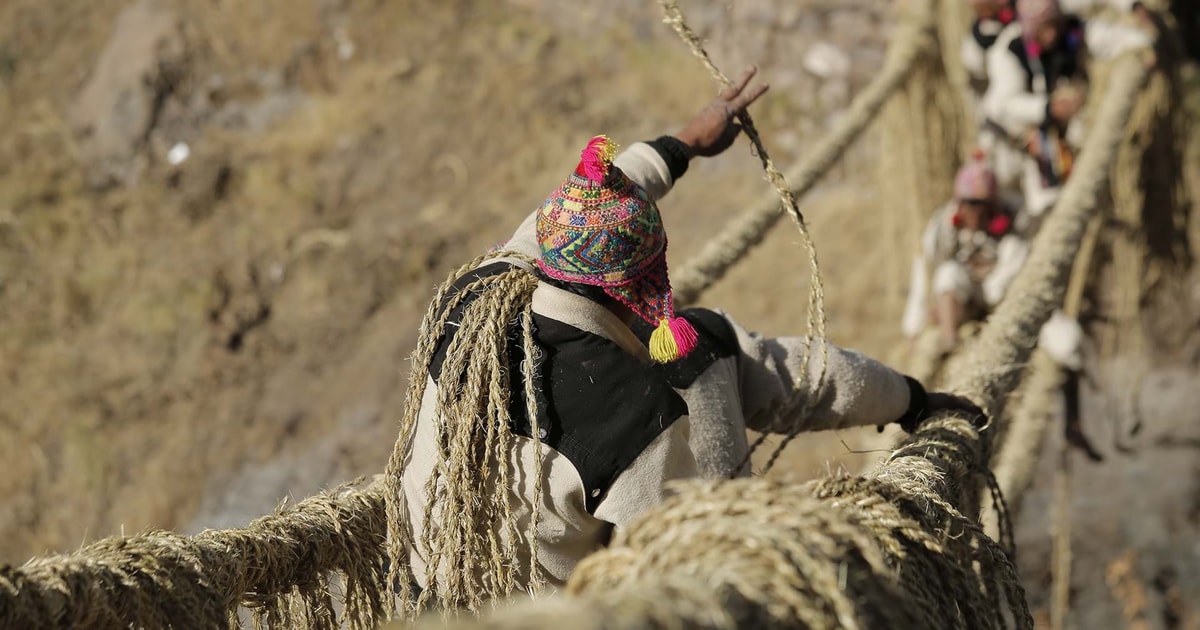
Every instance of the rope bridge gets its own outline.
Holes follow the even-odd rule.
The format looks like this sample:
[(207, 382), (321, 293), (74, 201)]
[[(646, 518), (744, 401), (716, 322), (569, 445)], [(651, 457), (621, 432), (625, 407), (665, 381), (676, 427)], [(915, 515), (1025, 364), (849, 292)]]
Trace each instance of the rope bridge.
[[(929, 421), (872, 471), (858, 477), (834, 476), (800, 485), (763, 478), (681, 484), (676, 495), (618, 535), (610, 547), (584, 561), (569, 582), (568, 595), (527, 602), (482, 618), (461, 621), (462, 628), (704, 628), (1033, 627), (1009, 551), (1009, 532), (1002, 530), (998, 543), (985, 535), (975, 519), (997, 427), (980, 430), (967, 418), (946, 414)], [(256, 627), (374, 628), (384, 621), (386, 584), (384, 496), (379, 478), (323, 493), (236, 529), (204, 532), (190, 538), (167, 532), (101, 540), (73, 552), (0, 568), (0, 627), (75, 628), (175, 627), (190, 628), (232, 627), (246, 614)], [(1141, 62), (1131, 57), (1118, 62), (1076, 169), (1037, 239), (1029, 261), (978, 339), (961, 354), (951, 389), (976, 400), (998, 418), (1034, 346), (1040, 326), (1062, 298), (1070, 268), (1145, 75)], [(934, 44), (935, 0), (913, 0), (890, 48), (885, 68), (856, 99), (840, 122), (794, 172), (796, 197), (811, 189), (906, 80), (918, 56)], [(743, 213), (677, 275), (682, 300), (692, 300), (759, 242), (780, 216), (777, 201)]]
[[(1012, 533), (1002, 527), (999, 543), (986, 536), (978, 525), (979, 481), (991, 455), (993, 427), (978, 431), (968, 419), (946, 413), (927, 422), (874, 470), (858, 477), (836, 476), (799, 485), (765, 478), (680, 484), (677, 495), (619, 534), (610, 546), (581, 563), (568, 585), (569, 597), (529, 602), (484, 618), (463, 621), (459, 629), (484, 629), (577, 627), (590, 629), (843, 628), (904, 627), (953, 628), (1032, 628), (1032, 621), (1006, 545)], [(951, 388), (982, 403), (997, 418), (1034, 348), (1041, 325), (1062, 301), (1071, 268), (1146, 73), (1139, 58), (1127, 57), (1118, 61), (1092, 131), (1057, 205), (1034, 242), (1031, 258), (977, 340), (962, 353)]]

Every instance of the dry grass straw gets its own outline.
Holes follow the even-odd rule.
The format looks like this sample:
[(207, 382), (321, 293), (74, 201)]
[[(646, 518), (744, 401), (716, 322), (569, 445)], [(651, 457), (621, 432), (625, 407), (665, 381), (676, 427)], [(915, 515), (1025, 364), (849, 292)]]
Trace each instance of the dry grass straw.
[[(775, 189), (781, 201), (783, 211), (792, 218), (800, 233), (801, 241), (809, 256), (810, 275), (806, 333), (808, 340), (817, 342), (820, 349), (819, 367), (815, 379), (818, 393), (823, 386), (828, 360), (828, 351), (825, 342), (826, 315), (824, 304), (824, 289), (815, 244), (805, 219), (798, 207), (796, 198), (785, 177), (771, 159), (748, 112), (742, 111), (737, 114), (737, 119), (756, 151), (768, 181)], [(726, 75), (715, 66), (696, 33), (688, 25), (676, 0), (659, 0), (666, 20), (723, 90), (733, 85)], [(776, 447), (763, 468), (763, 472), (769, 472), (789, 443), (799, 434), (798, 428), (786, 435)], [(768, 433), (763, 433), (751, 446), (736, 470), (743, 470), (753, 454), (767, 439)], [(798, 370), (800, 374), (808, 374), (812, 353), (805, 352)], [(804, 385), (798, 380), (795, 387), (799, 391)], [(811, 401), (820, 397), (812, 396)]]
[(1070, 178), (1063, 187), (1059, 200), (1034, 240), (1030, 257), (982, 331), (952, 362), (948, 370), (951, 389), (984, 403), (991, 417), (1000, 417), (1009, 393), (1014, 389), (1036, 344), (1040, 329), (1063, 298), (1073, 262), (1091, 217), (1095, 214), (1101, 192), (1116, 157), (1127, 123), (1146, 77), (1142, 60), (1135, 55), (1126, 55), (1116, 61), (1108, 87), (1101, 98), (1097, 116)]
[[(905, 83), (923, 52), (932, 46), (935, 18), (933, 0), (913, 0), (910, 8), (901, 18), (882, 69), (856, 97), (832, 129), (797, 166), (786, 173), (786, 179), (791, 182), (791, 195), (798, 200), (808, 193), (833, 166), (876, 117), (889, 98)], [(729, 269), (758, 245), (781, 217), (779, 202), (773, 197), (769, 202), (750, 208), (713, 233), (717, 235), (705, 245), (698, 254), (672, 271), (672, 283), (676, 300), (682, 304), (694, 303), (703, 291), (722, 278)]]
[[(327, 629), (341, 626), (364, 630), (375, 627), (384, 617), (384, 507), (379, 485), (357, 482), (280, 509), (276, 514), (261, 517), (242, 529), (205, 531), (191, 538), (168, 532), (105, 539), (68, 554), (33, 560), (21, 567), (0, 566), (0, 628), (59, 628), (124, 629), (129, 627), (195, 629), (234, 627), (239, 606), (249, 610), (257, 627)], [(332, 580), (341, 583), (341, 615), (335, 612)]]
[(1059, 445), (1058, 460), (1054, 478), (1054, 500), (1052, 532), (1053, 547), (1052, 552), (1052, 579), (1050, 613), (1050, 630), (1063, 630), (1066, 626), (1066, 621), (1070, 606), (1070, 592), (1072, 561), (1072, 544), (1071, 497), (1072, 489), (1071, 445), (1065, 440)]
[[(518, 531), (519, 498), (509, 491), (516, 479), (511, 454), (514, 444), (509, 401), (514, 390), (509, 368), (509, 327), (518, 322), (522, 341), (522, 394), (534, 435), (538, 435), (536, 397), (533, 393), (534, 369), (538, 359), (533, 340), (532, 295), (539, 281), (530, 269), (516, 265), (501, 273), (484, 277), (451, 294), (455, 282), (488, 260), (482, 257), (458, 269), (439, 287), (421, 324), (400, 433), (385, 473), (388, 532), (389, 602), (399, 599), (399, 615), (411, 618), (434, 605), (443, 610), (479, 611), (487, 601), (503, 599), (519, 591), (537, 591), (541, 585), (536, 542), (539, 502), (533, 502), (527, 531)], [(463, 312), (443, 363), (433, 418), (437, 441), (436, 463), (427, 482), (422, 532), (413, 533), (402, 483), (411, 456), (412, 440), (425, 397), (432, 359), (453, 310), (469, 295), (474, 297)], [(533, 497), (543, 495), (541, 440), (534, 439)], [(424, 589), (420, 589), (409, 559), (418, 552), (426, 564)], [(519, 256), (503, 251), (491, 258)]]
[(569, 598), (535, 601), (481, 620), (464, 621), (458, 628), (544, 628), (565, 627), (649, 629), (768, 628), (1032, 628), (1032, 622), (1011, 559), (998, 544), (985, 536), (974, 520), (954, 506), (975, 504), (973, 478), (989, 452), (984, 438), (965, 420), (946, 417), (927, 424), (874, 472), (862, 477), (837, 476), (808, 483), (764, 478), (682, 483), (672, 498), (617, 535), (611, 546), (582, 562), (568, 584)]
[(1113, 272), (1112, 298), (1114, 326), (1110, 328), (1102, 346), (1106, 357), (1121, 353), (1140, 354), (1143, 343), (1141, 305), (1157, 289), (1180, 290), (1180, 281), (1192, 261), (1188, 234), (1190, 202), (1183, 171), (1189, 132), (1188, 113), (1178, 105), (1184, 101), (1181, 71), (1183, 52), (1173, 37), (1161, 37), (1155, 52), (1158, 63), (1134, 109), (1111, 174), (1112, 224), (1110, 246)]
[[(888, 272), (893, 286), (906, 287), (913, 252), (910, 244), (920, 242), (922, 231), (932, 212), (951, 197), (953, 180), (973, 128), (968, 125), (966, 72), (962, 65), (959, 46), (965, 31), (962, 1), (942, 0), (937, 3), (937, 36), (933, 46), (923, 48), (907, 81), (888, 101), (880, 116), (881, 142), (878, 179), (881, 198), (888, 200), (881, 217), (889, 227), (888, 233), (895, 236), (885, 243), (894, 250)], [(899, 291), (891, 295), (898, 305), (903, 298)]]
[[(1051, 426), (1060, 416), (1059, 394), (1064, 380), (1062, 370), (1052, 357), (1039, 349), (1032, 356), (1027, 373), (1014, 397), (1016, 405), (1011, 411), (1009, 420), (997, 427), (996, 439), (1001, 445), (992, 461), (997, 482), (1008, 502), (1009, 509), (1014, 516), (1019, 515), (1024, 495), (1032, 483), (1044, 440)], [(1095, 255), (1101, 232), (1102, 219), (1095, 215), (1089, 224), (1075, 261), (1063, 305), (1063, 313), (1069, 317), (1077, 318), (1081, 312), (1085, 289), (1092, 283), (1096, 260)], [(997, 532), (998, 524), (989, 517), (988, 532)], [(990, 516), (989, 505), (985, 502), (983, 513)]]

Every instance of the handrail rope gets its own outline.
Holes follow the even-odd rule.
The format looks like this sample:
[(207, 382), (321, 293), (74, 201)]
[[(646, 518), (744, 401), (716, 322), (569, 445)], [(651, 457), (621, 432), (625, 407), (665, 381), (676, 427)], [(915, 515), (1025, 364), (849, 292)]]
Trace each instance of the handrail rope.
[[(675, 496), (618, 533), (610, 547), (588, 557), (571, 578), (567, 605), (534, 601), (497, 616), (462, 623), (459, 628), (607, 627), (615, 614), (624, 628), (841, 627), (925, 627), (1032, 628), (1032, 620), (1011, 558), (977, 523), (980, 472), (987, 466), (1004, 401), (1034, 347), (1039, 330), (1062, 299), (1069, 274), (1146, 73), (1141, 59), (1129, 54), (1117, 61), (1093, 128), (1057, 204), (1033, 244), (1031, 257), (979, 337), (961, 354), (954, 391), (971, 396), (992, 412), (993, 424), (980, 430), (954, 412), (942, 412), (929, 420), (872, 471), (858, 478), (832, 476), (803, 486), (766, 478), (684, 484)], [(638, 602), (660, 601), (658, 609)]]
[(1086, 140), (1070, 177), (1063, 186), (1060, 197), (1033, 242), (1030, 255), (1005, 296), (979, 334), (952, 361), (948, 371), (950, 389), (983, 403), (991, 418), (1001, 417), (1008, 392), (1015, 388), (1026, 362), (1035, 347), (1040, 328), (1062, 301), (1073, 263), (1088, 225), (1097, 208), (1100, 192), (1107, 178), (1139, 91), (1148, 75), (1139, 55), (1131, 54), (1116, 60), (1109, 88), (1100, 103), (1095, 123)]
[[(801, 359), (798, 373), (802, 376), (795, 380), (794, 388), (799, 391), (810, 377), (816, 385), (812, 390), (819, 392), (823, 386), (828, 365), (828, 347), (826, 343), (826, 320), (823, 283), (815, 244), (805, 218), (797, 206), (797, 201), (785, 177), (774, 163), (765, 147), (748, 111), (740, 111), (736, 117), (753, 146), (768, 180), (775, 189), (784, 211), (795, 222), (801, 237), (801, 242), (809, 256), (810, 280), (806, 335), (809, 347)], [(732, 85), (728, 77), (715, 66), (696, 33), (688, 25), (676, 0), (659, 0), (665, 16), (664, 22), (670, 25), (723, 89)], [(761, 472), (769, 471), (789, 444), (800, 433), (798, 424), (776, 445)], [(751, 444), (735, 471), (741, 471), (746, 467), (752, 454), (764, 443), (769, 434), (764, 432)], [(820, 355), (819, 366), (815, 375), (809, 375), (813, 345), (818, 344)], [(812, 396), (806, 403), (806, 410), (818, 400), (820, 396)]]
[[(295, 592), (308, 610), (301, 619), (314, 626), (327, 620), (328, 583), (323, 576), (330, 571), (343, 572), (360, 627), (365, 627), (381, 611), (381, 566), (382, 502), (377, 481), (364, 488), (313, 497), (280, 514), (263, 517), (244, 529), (207, 532), (190, 538), (167, 533), (105, 539), (74, 553), (35, 560), (23, 567), (0, 567), (0, 621), (31, 620), (27, 625), (40, 627), (156, 625), (195, 626), (246, 603), (266, 604)], [(1141, 61), (1129, 56), (1118, 62), (1095, 125), (1055, 209), (1035, 241), (1030, 259), (984, 330), (958, 362), (953, 390), (974, 397), (997, 418), (1033, 347), (1038, 330), (1062, 295), (1070, 266), (1114, 156), (1135, 97), (1146, 76)], [(929, 422), (869, 476), (843, 480), (844, 489), (835, 491), (838, 479), (816, 482), (820, 505), (833, 509), (919, 503), (887, 521), (905, 528), (862, 539), (853, 526), (856, 513), (848, 513), (849, 527), (829, 540), (834, 558), (849, 552), (839, 541), (848, 536), (860, 554), (896, 553), (900, 534), (910, 543), (922, 540), (930, 552), (955, 540), (922, 538), (921, 526), (945, 533), (971, 526), (973, 519), (961, 517), (974, 504), (976, 468), (966, 464), (986, 457), (987, 446), (967, 423), (948, 414)], [(691, 497), (700, 498), (726, 487), (724, 502), (763, 485), (767, 503), (782, 508), (804, 500), (766, 479), (716, 484)], [(1013, 590), (991, 591), (992, 581), (978, 576), (974, 579), (989, 597), (1016, 607)], [(935, 563), (942, 586), (957, 586), (971, 573), (945, 573), (948, 565)], [(752, 511), (733, 515), (738, 528), (752, 532), (759, 524)], [(998, 570), (1009, 580), (1011, 567), (985, 555), (983, 571)], [(669, 541), (673, 532), (646, 530), (643, 535)], [(803, 597), (812, 593), (771, 592), (770, 597)], [(286, 616), (290, 606), (275, 606), (275, 613)], [(650, 522), (661, 509), (655, 509), (643, 521)]]
[[(920, 56), (930, 51), (933, 45), (934, 17), (934, 0), (913, 0), (913, 7), (902, 15), (881, 70), (855, 98), (835, 124), (833, 129), (818, 142), (811, 152), (786, 174), (786, 179), (793, 183), (789, 193), (796, 199), (802, 198), (824, 177), (875, 118), (888, 100), (905, 82)], [(673, 292), (681, 304), (694, 303), (710, 286), (723, 277), (732, 266), (744, 258), (752, 248), (759, 244), (781, 217), (779, 202), (773, 198), (744, 212), (714, 232), (717, 236), (706, 243), (697, 254), (683, 263), (672, 275)]]

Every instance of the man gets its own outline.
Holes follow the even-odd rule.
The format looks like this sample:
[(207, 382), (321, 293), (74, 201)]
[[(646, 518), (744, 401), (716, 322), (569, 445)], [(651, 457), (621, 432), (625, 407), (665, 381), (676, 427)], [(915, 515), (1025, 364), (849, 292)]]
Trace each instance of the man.
[(954, 199), (935, 212), (922, 238), (922, 253), (914, 260), (912, 282), (903, 322), (904, 333), (911, 339), (924, 329), (930, 308), (927, 302), (927, 280), (932, 270), (933, 315), (940, 334), (939, 351), (946, 354), (958, 346), (960, 326), (967, 320), (981, 317), (999, 303), (1028, 255), (1028, 243), (1013, 231), (1012, 212), (1001, 204), (995, 175), (981, 153), (976, 153), (970, 162), (960, 169), (955, 180)]
[(1151, 46), (1150, 36), (1137, 28), (1098, 20), (1085, 25), (1078, 18), (1064, 13), (1057, 0), (1017, 0), (1017, 21), (1004, 29), (987, 55), (988, 88), (982, 107), (986, 122), (979, 142), (990, 151), (1001, 190), (1020, 190), (1024, 197), (1023, 209), (1026, 216), (1018, 217), (1023, 232), (1026, 222), (1034, 222), (1056, 201), (1061, 184), (1069, 174), (1074, 151), (1082, 136), (1082, 128), (1077, 123), (1086, 87), (1085, 55), (1111, 59), (1126, 51)]
[(746, 428), (780, 433), (899, 422), (910, 431), (929, 413), (952, 408), (982, 417), (972, 403), (946, 394), (926, 393), (921, 385), (862, 355), (826, 344), (825, 379), (816, 382), (823, 355), (805, 338), (769, 339), (745, 330), (722, 313), (700, 309), (675, 312), (666, 264), (666, 233), (655, 203), (684, 175), (692, 158), (719, 154), (731, 145), (739, 130), (732, 118), (766, 91), (766, 85), (747, 89), (753, 68), (691, 120), (679, 134), (636, 144), (617, 156), (615, 144), (600, 135), (588, 143), (575, 170), (518, 229), (501, 254), (460, 269), (439, 291), (421, 329), (402, 431), (389, 466), (388, 511), (392, 583), (407, 612), (415, 613), (428, 606), (477, 609), (487, 600), (564, 584), (578, 561), (601, 546), (618, 530), (663, 500), (668, 480), (745, 475)]

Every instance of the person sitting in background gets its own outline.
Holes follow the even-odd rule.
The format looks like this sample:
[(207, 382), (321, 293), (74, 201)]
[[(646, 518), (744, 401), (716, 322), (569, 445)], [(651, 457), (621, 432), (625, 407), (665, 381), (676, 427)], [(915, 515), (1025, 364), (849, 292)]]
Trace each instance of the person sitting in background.
[(961, 51), (962, 59), (970, 81), (970, 86), (976, 98), (982, 98), (988, 85), (986, 58), (987, 53), (997, 41), (1004, 28), (1016, 20), (1015, 7), (1012, 0), (968, 0), (976, 16), (972, 23), (970, 31), (963, 41)]
[[(969, 163), (960, 168), (955, 180), (954, 198), (934, 213), (922, 237), (922, 252), (914, 259), (912, 281), (902, 326), (906, 337), (914, 338), (924, 329), (931, 309), (940, 335), (939, 350), (944, 354), (953, 350), (959, 342), (959, 328), (965, 321), (982, 317), (1001, 300), (1028, 255), (1028, 243), (1013, 231), (1013, 212), (999, 200), (996, 176), (981, 152), (976, 152)], [(930, 308), (927, 287), (931, 275), (933, 302)]]
[(1081, 140), (1083, 129), (1078, 123), (1086, 88), (1086, 56), (1110, 59), (1126, 51), (1151, 46), (1151, 39), (1144, 31), (1126, 25), (1099, 20), (1085, 24), (1078, 18), (1063, 12), (1058, 0), (1017, 0), (1017, 21), (1005, 28), (987, 55), (988, 88), (981, 105), (986, 120), (979, 142), (991, 153), (1000, 189), (1019, 191), (1023, 197), (1023, 215), (1017, 218), (1022, 232), (1031, 232), (1037, 219), (1056, 201), (1060, 187), (1070, 173), (1075, 150)]

